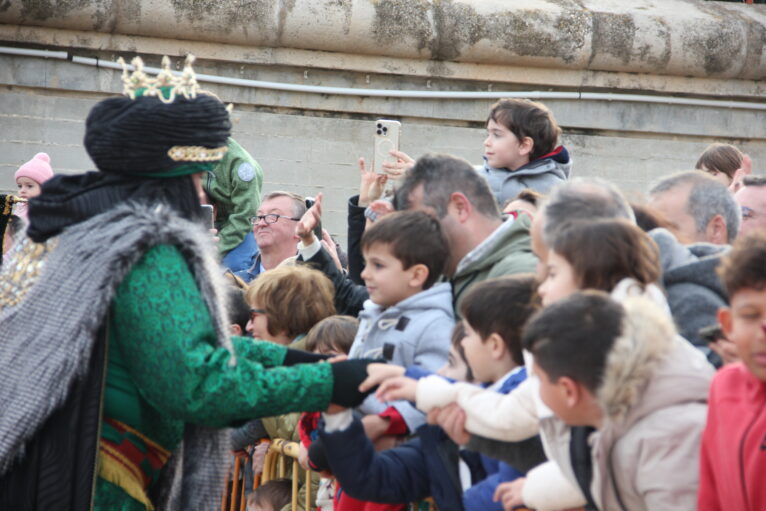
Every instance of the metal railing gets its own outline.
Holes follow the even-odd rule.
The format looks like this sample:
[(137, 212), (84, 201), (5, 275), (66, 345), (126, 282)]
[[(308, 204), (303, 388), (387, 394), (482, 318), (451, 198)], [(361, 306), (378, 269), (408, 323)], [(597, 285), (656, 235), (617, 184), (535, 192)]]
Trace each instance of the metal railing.
[[(252, 489), (254, 490), (262, 484), (274, 479), (287, 477), (288, 463), (291, 463), (290, 474), (292, 485), (291, 510), (297, 511), (300, 488), (300, 466), (298, 462), (299, 444), (282, 439), (273, 439), (270, 444), (269, 449), (265, 457), (262, 474), (254, 474)], [(239, 456), (235, 456), (231, 476), (225, 483), (221, 504), (221, 511), (246, 511), (246, 479), (244, 475), (244, 460)], [(311, 483), (312, 471), (306, 471), (304, 484), (305, 488), (305, 510), (309, 511), (314, 507), (311, 502)]]

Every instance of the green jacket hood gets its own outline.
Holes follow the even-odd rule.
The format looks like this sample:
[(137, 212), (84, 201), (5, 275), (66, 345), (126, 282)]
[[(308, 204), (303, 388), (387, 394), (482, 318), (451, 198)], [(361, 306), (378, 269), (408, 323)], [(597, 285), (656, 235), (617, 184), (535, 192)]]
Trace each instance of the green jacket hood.
[(456, 317), (459, 318), (459, 303), (465, 291), (474, 284), (490, 278), (523, 273), (534, 273), (537, 261), (532, 251), (530, 234), (531, 218), (525, 214), (520, 214), (517, 218), (509, 217), (486, 239), (459, 262), (457, 270), (451, 281), (453, 286), (453, 300)]
[[(536, 260), (532, 252), (530, 232), (531, 220), (528, 215), (521, 214), (516, 218), (509, 217), (483, 242), (466, 255), (458, 264), (455, 280), (475, 272), (490, 271), (495, 276), (506, 274), (502, 269), (512, 263), (512, 259), (518, 258), (517, 263), (523, 267), (528, 266), (527, 270), (520, 271), (534, 271)], [(499, 265), (498, 271), (491, 271)]]

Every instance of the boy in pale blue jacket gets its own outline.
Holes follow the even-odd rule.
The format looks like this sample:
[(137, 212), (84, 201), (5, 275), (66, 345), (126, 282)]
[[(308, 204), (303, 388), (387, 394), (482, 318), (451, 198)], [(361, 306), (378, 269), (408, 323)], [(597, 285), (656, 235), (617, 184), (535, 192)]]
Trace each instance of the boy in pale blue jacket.
[[(436, 371), (447, 362), (451, 332), (455, 322), (450, 283), (438, 283), (446, 262), (449, 249), (439, 221), (431, 215), (418, 211), (407, 211), (390, 214), (378, 221), (365, 231), (360, 245), (367, 265), (361, 275), (370, 296), (359, 315), (360, 327), (349, 354), (350, 358), (381, 358), (403, 367), (418, 366), (429, 371)], [(403, 435), (414, 431), (424, 423), (424, 415), (407, 402), (403, 401), (383, 404), (371, 395), (358, 409), (367, 416), (364, 420), (367, 432), (373, 440), (385, 435)]]

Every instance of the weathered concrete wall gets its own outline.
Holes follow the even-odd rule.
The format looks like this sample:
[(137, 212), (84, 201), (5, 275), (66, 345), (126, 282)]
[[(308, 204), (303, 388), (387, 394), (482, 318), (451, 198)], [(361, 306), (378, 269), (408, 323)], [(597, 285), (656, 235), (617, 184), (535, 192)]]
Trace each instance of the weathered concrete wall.
[(56, 1), (22, 0), (1, 3), (0, 23), (50, 27), (114, 34), (125, 34), (244, 45), (254, 47), (284, 47), (445, 61), (505, 64), (691, 76), (754, 79), (766, 77), (766, 12), (763, 8), (689, 0), (520, 0), (512, 2), (497, 0), (253, 0), (230, 2), (215, 0), (156, 0), (148, 3), (137, 0), (62, 0)]
[[(544, 90), (657, 94), (760, 103), (764, 98), (762, 50), (765, 8), (682, 0), (620, 2), (616, 0), (585, 1), (475, 1), (316, 0), (217, 2), (198, 0), (152, 1), (85, 0), (53, 1), (0, 2), (0, 45), (53, 49), (109, 61), (140, 54), (149, 65), (157, 65), (161, 55), (197, 54), (199, 73), (296, 84), (383, 89), (487, 91)], [(204, 85), (235, 106), (233, 135), (257, 158), (266, 171), (266, 190), (287, 189), (308, 195), (323, 190), (327, 196), (326, 226), (344, 238), (346, 198), (357, 189), (357, 157), (372, 154), (371, 122), (379, 117), (403, 121), (402, 149), (414, 156), (431, 151), (455, 154), (476, 163), (481, 162), (484, 119), (492, 100), (424, 100), (314, 94), (230, 86)], [(754, 158), (756, 172), (762, 173), (766, 156), (766, 113), (762, 110), (711, 105), (702, 107), (614, 101), (546, 100), (564, 130), (563, 142), (574, 156), (574, 175), (607, 177), (629, 191), (642, 191), (651, 179), (672, 171), (690, 168), (706, 145), (716, 140), (737, 144)], [(85, 115), (97, 100), (122, 90), (118, 72), (64, 61), (0, 55), (0, 190), (13, 189), (12, 171), (38, 151), (50, 152), (56, 172), (79, 172), (93, 167), (81, 145)], [(503, 18), (509, 23), (503, 40), (496, 30)], [(533, 27), (545, 27), (538, 39), (529, 35)], [(575, 24), (582, 32), (577, 44), (572, 43)], [(415, 31), (417, 19), (432, 28)], [(538, 42), (523, 47), (519, 38)], [(660, 48), (670, 48), (669, 56), (661, 57)], [(205, 16), (193, 17), (197, 9), (205, 10)]]

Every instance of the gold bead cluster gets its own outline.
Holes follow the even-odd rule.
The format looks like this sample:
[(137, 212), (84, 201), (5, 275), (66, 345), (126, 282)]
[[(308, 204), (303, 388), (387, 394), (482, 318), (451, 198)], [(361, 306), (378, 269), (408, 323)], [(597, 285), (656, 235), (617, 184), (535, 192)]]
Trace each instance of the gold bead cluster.
[(214, 148), (209, 148), (202, 146), (174, 146), (169, 149), (167, 153), (171, 160), (176, 161), (201, 162), (211, 162), (220, 161), (224, 156), (229, 147), (225, 146)]

